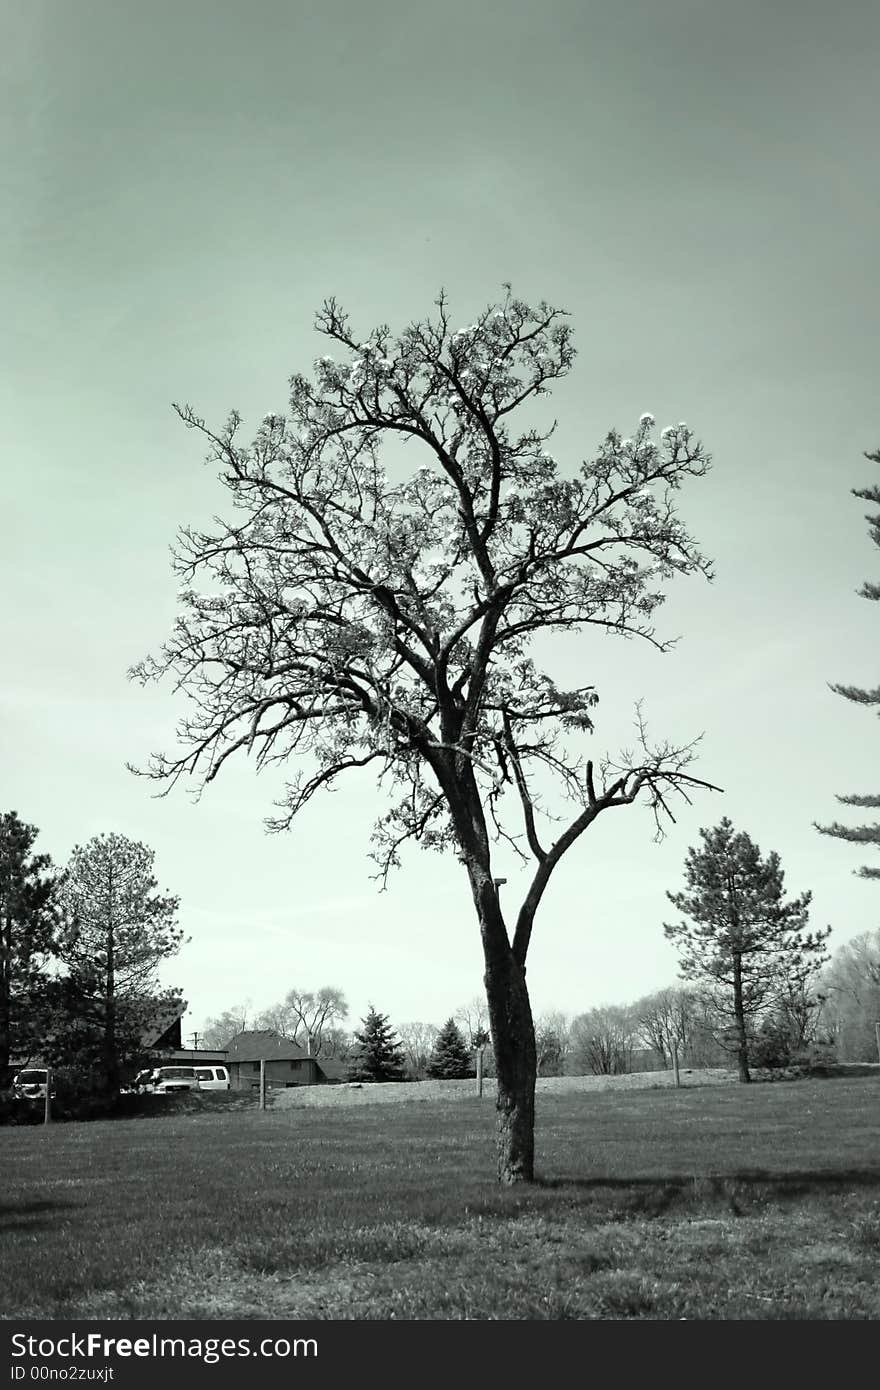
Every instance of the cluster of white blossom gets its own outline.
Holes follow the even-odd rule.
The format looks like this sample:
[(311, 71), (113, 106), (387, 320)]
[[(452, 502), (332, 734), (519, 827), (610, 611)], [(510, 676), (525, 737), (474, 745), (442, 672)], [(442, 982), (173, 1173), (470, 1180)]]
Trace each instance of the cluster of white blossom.
[(178, 592), (177, 597), (178, 601), (198, 610), (203, 613), (213, 611), (226, 612), (230, 605), (229, 599), (216, 595), (200, 594), (185, 588)]

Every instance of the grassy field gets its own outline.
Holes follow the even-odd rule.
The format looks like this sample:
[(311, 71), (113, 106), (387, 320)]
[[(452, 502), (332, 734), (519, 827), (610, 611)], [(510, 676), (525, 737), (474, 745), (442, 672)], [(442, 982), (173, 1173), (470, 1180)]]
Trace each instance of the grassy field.
[(493, 1184), (493, 1105), (475, 1098), (431, 1104), (267, 1111), (245, 1108), (170, 1114), (160, 1118), (0, 1130), (0, 1306), (5, 1317), (79, 1318), (802, 1319), (880, 1318), (880, 1079), (856, 1077), (766, 1085), (539, 1095), (538, 1160), (542, 1181), (527, 1190), (504, 1191)]

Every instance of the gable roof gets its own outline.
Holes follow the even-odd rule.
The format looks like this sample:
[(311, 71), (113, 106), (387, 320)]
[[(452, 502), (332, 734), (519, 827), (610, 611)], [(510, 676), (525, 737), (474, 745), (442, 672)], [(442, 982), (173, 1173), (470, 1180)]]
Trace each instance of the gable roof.
[(187, 1008), (187, 1002), (181, 998), (170, 1001), (157, 1001), (153, 1004), (149, 1017), (145, 1019), (141, 1027), (141, 1046), (145, 1049), (155, 1048), (160, 1045), (170, 1031), (185, 1015)]
[(275, 1030), (247, 1030), (237, 1034), (230, 1040), (227, 1051), (227, 1058), (230, 1063), (266, 1060), (300, 1060), (308, 1058), (308, 1052), (297, 1044), (280, 1036)]
[(320, 1071), (328, 1081), (347, 1081), (352, 1067), (352, 1062), (335, 1058), (325, 1058), (319, 1056), (316, 1060)]

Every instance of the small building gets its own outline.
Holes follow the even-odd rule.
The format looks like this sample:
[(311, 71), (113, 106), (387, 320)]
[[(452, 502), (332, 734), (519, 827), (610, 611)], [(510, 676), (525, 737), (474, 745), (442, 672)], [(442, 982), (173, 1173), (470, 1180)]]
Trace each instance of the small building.
[(266, 1087), (286, 1087), (335, 1083), (347, 1079), (348, 1065), (339, 1061), (316, 1058), (296, 1043), (284, 1038), (273, 1030), (247, 1030), (232, 1037), (226, 1052), (225, 1062), (229, 1070), (232, 1089), (245, 1090), (260, 1086), (261, 1062), (265, 1062)]
[(224, 1064), (226, 1059), (225, 1049), (208, 1049), (184, 1048), (182, 1041), (182, 1021), (187, 1009), (187, 1002), (179, 998), (156, 1003), (153, 1014), (144, 1022), (141, 1031), (141, 1045), (144, 1056), (159, 1064)]

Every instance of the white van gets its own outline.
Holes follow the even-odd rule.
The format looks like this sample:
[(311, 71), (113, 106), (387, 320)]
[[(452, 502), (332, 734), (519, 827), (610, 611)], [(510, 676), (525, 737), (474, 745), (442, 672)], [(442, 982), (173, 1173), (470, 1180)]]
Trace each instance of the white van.
[(186, 1066), (166, 1066), (155, 1069), (152, 1073), (146, 1089), (154, 1094), (168, 1094), (199, 1089), (199, 1081), (195, 1073), (194, 1068)]
[(198, 1065), (194, 1067), (195, 1074), (198, 1080), (199, 1089), (205, 1091), (226, 1091), (230, 1089), (230, 1079), (228, 1070), (224, 1065)]
[[(28, 1068), (18, 1072), (12, 1080), (12, 1090), (14, 1095), (29, 1099), (45, 1098), (48, 1084), (48, 1070), (43, 1068)], [(53, 1097), (55, 1092), (53, 1086)]]

